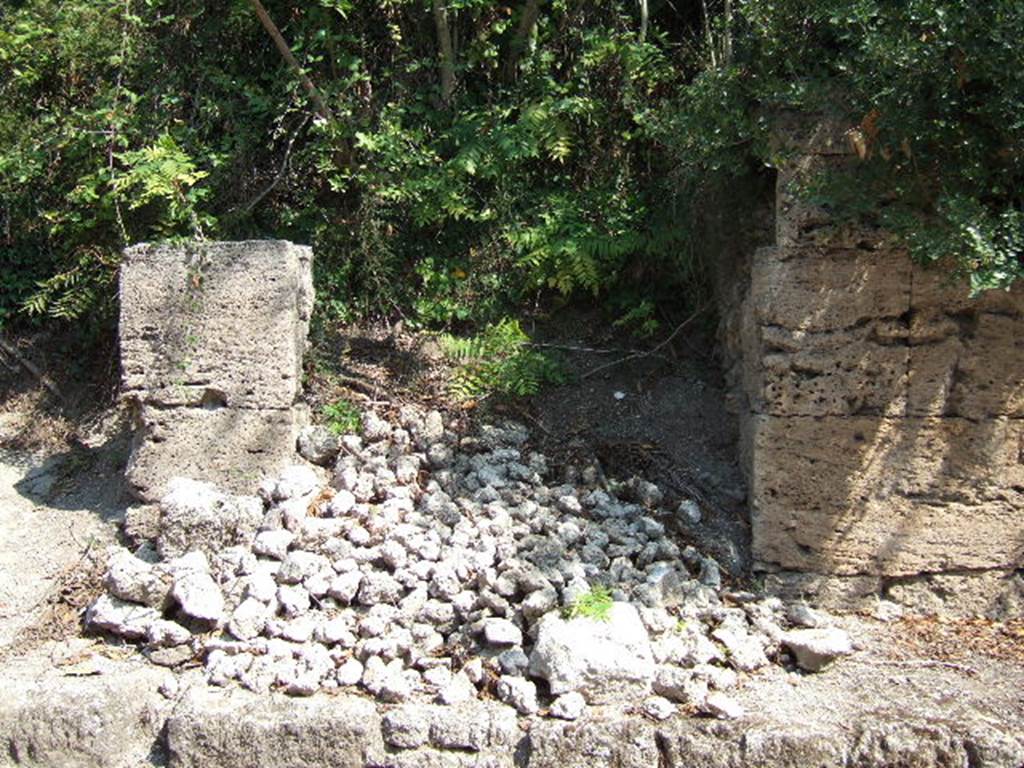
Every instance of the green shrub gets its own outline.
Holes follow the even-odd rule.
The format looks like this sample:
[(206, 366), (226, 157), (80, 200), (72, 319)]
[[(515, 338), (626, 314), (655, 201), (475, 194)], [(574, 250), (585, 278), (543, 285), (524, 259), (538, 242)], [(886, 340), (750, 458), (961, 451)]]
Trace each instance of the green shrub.
[(354, 434), (360, 431), (362, 424), (362, 418), (360, 410), (352, 403), (346, 399), (342, 399), (322, 407), (322, 412), (327, 428), (336, 435)]
[(566, 612), (567, 618), (585, 618), (597, 621), (608, 621), (613, 604), (613, 600), (610, 592), (605, 586), (595, 585), (586, 593), (582, 595), (569, 606)]
[(566, 376), (561, 365), (549, 355), (529, 347), (530, 340), (517, 320), (505, 319), (497, 323), (489, 325), (480, 334), (462, 338), (446, 334), (441, 336), (441, 347), (448, 359), (458, 364), (450, 376), (449, 388), (453, 395), (464, 400), (482, 397), (491, 393), (519, 396), (535, 395), (543, 385), (565, 383)]

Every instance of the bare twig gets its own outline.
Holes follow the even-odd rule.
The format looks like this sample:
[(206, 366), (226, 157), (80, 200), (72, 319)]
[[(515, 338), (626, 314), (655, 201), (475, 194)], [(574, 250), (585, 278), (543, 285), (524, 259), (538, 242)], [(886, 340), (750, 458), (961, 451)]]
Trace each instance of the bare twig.
[(701, 314), (706, 310), (707, 304), (699, 308), (680, 324), (676, 328), (670, 335), (651, 350), (634, 352), (624, 357), (600, 366), (585, 373), (579, 378), (584, 379), (589, 378), (604, 370), (638, 358), (657, 356), (656, 353), (667, 345), (686, 327)]
[(930, 668), (936, 667), (947, 668), (963, 672), (969, 675), (977, 675), (977, 670), (972, 667), (958, 663), (935, 659), (916, 659), (902, 660), (880, 659), (859, 659), (855, 658), (850, 660), (852, 661), (870, 665), (885, 666), (919, 667)]
[(56, 385), (33, 363), (22, 355), (13, 344), (9, 343), (6, 339), (0, 337), (0, 349), (9, 356), (15, 360), (27, 371), (32, 375), (59, 401), (63, 401), (64, 397)]
[(635, 349), (609, 348), (601, 348), (571, 345), (556, 344), (552, 343), (530, 342), (524, 345), (537, 348), (552, 349), (564, 351), (577, 352), (593, 354), (648, 354), (646, 350)]
[(292, 133), (286, 146), (283, 159), (278, 172), (273, 180), (260, 192), (242, 208), (243, 213), (249, 213), (277, 186), (287, 173), (291, 152), (294, 144), (298, 136), (309, 120), (308, 114)]

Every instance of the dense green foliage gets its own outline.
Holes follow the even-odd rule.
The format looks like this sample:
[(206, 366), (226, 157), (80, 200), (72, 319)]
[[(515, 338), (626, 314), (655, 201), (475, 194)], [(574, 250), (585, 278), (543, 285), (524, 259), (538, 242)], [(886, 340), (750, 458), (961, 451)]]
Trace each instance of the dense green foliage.
[(245, 0), (15, 0), (0, 7), (0, 321), (15, 312), (62, 317), (101, 317), (110, 304), (118, 254), (127, 242), (170, 237), (284, 237), (315, 245), (322, 318), (396, 314), (430, 328), (496, 322), (513, 306), (544, 291), (600, 296), (623, 323), (648, 334), (657, 331), (657, 302), (699, 289), (702, 254), (694, 223), (708, 189), (731, 185), (777, 161), (765, 137), (780, 109), (838, 112), (862, 155), (855, 182), (825, 179), (816, 192), (852, 215), (869, 214), (900, 233), (923, 261), (951, 260), (980, 289), (1007, 285), (1020, 274), (1024, 239), (1024, 74), (1017, 42), (1024, 37), (1024, 4), (1011, 0), (971, 4), (950, 0), (718, 0), (683, 4), (650, 0), (646, 30), (637, 1), (523, 0), (507, 4), (483, 0), (267, 1), (266, 7), (331, 112), (321, 115)]

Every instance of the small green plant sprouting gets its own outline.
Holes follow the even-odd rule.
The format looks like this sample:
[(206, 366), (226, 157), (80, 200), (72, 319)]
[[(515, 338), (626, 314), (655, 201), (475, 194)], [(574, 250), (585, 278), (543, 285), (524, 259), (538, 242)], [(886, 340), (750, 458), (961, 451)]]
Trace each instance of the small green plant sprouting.
[(613, 599), (609, 590), (601, 585), (596, 585), (578, 598), (566, 609), (566, 617), (570, 619), (577, 618), (586, 618), (598, 621), (608, 621), (613, 604)]
[(326, 420), (326, 425), (329, 430), (336, 435), (357, 433), (361, 429), (362, 421), (360, 412), (354, 404), (344, 398), (324, 406), (322, 412)]
[(457, 337), (447, 334), (440, 336), (441, 348), (449, 360), (459, 364), (450, 376), (449, 389), (459, 399), (468, 400), (495, 392), (508, 395), (525, 396), (536, 394), (542, 385), (564, 383), (565, 377), (563, 369), (551, 356), (529, 347), (530, 340), (517, 320), (507, 318), (497, 323), (488, 325), (481, 334), (469, 337)]

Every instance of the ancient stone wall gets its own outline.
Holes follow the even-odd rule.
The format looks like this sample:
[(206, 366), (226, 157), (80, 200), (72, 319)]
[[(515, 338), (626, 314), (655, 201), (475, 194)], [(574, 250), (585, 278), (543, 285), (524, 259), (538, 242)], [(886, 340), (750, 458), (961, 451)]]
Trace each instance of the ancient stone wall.
[(303, 410), (296, 407), (301, 385), (301, 365), (313, 298), (310, 249), (280, 240), (178, 245), (140, 245), (127, 249), (120, 277), (120, 337), (124, 395), (136, 405), (139, 429), (126, 475), (134, 491), (144, 500), (160, 499), (170, 478), (176, 475), (211, 481), (230, 490), (253, 492), (263, 472), (279, 471), (293, 457), (297, 430), (306, 422)]
[(742, 453), (750, 487), (753, 556), (758, 569), (769, 574), (768, 583), (781, 591), (806, 593), (826, 603), (855, 607), (879, 596), (956, 612), (1021, 613), (1024, 543), (1024, 290), (993, 292), (972, 300), (965, 285), (951, 283), (945, 272), (920, 268), (882, 230), (832, 220), (826, 211), (800, 199), (799, 184), (823, 168), (856, 162), (837, 128), (819, 124), (807, 135), (789, 139), (787, 159), (777, 181), (775, 244), (734, 263), (722, 295), (725, 345), (742, 420)]

